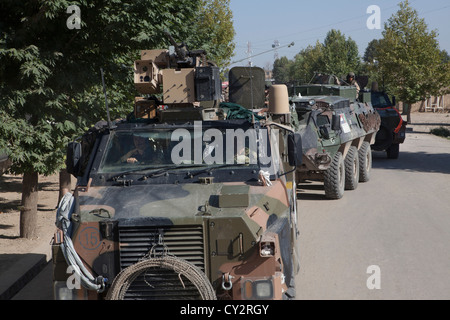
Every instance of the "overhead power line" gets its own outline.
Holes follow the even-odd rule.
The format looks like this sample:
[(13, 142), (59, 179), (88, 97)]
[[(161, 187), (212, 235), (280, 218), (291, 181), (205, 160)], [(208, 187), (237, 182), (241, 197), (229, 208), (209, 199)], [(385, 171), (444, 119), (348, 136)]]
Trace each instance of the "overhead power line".
[(295, 45), (294, 41), (293, 43), (292, 41), (290, 44), (282, 46), (279, 46), (269, 50), (259, 53), (254, 55), (248, 56), (245, 58), (231, 62), (230, 65), (247, 60), (251, 61), (251, 58), (265, 54), (285, 47), (291, 47)]

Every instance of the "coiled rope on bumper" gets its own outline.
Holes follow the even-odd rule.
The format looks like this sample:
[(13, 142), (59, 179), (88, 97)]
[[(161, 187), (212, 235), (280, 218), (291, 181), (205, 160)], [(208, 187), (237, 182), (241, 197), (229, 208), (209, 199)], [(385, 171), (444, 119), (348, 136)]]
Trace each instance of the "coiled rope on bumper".
[(154, 267), (172, 270), (178, 274), (181, 283), (184, 285), (181, 279), (181, 275), (185, 276), (197, 289), (203, 300), (216, 300), (216, 294), (209, 280), (201, 270), (193, 264), (187, 261), (171, 255), (162, 255), (164, 256), (148, 258), (126, 268), (121, 271), (114, 280), (108, 292), (106, 299), (111, 300), (123, 300), (126, 292), (135, 279), (142, 273), (148, 269)]

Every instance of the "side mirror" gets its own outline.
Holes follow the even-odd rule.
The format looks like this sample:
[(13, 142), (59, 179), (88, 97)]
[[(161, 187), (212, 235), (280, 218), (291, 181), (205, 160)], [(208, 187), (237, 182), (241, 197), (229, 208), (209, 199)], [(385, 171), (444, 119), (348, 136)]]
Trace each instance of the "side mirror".
[(82, 152), (81, 143), (77, 142), (70, 142), (68, 144), (66, 156), (66, 168), (68, 173), (73, 175), (77, 177), (80, 171), (80, 161), (82, 154)]
[(300, 166), (302, 163), (302, 145), (301, 136), (298, 132), (293, 134), (289, 134), (287, 142), (288, 142), (288, 155), (289, 165), (293, 167)]
[(333, 131), (336, 131), (341, 129), (340, 124), (340, 116), (335, 114), (332, 115), (332, 120), (331, 127)]

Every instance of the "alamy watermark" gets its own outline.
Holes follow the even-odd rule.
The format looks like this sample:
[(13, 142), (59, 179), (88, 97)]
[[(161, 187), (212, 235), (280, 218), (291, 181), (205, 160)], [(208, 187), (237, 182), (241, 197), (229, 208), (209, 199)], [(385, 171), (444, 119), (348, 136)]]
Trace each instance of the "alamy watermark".
[(270, 145), (269, 140), (276, 141), (279, 134), (278, 129), (271, 129), (270, 134), (267, 128), (256, 129), (250, 128), (244, 131), (242, 128), (221, 130), (214, 128), (210, 128), (204, 131), (203, 130), (201, 121), (194, 121), (194, 130), (189, 130), (182, 128), (177, 129), (172, 132), (171, 137), (171, 142), (178, 142), (173, 148), (171, 152), (171, 159), (174, 164), (184, 164), (188, 163), (209, 165), (216, 164), (255, 164), (270, 165), (273, 159), (269, 155)]
[(71, 275), (67, 278), (66, 283), (67, 288), (71, 290), (76, 289), (81, 289), (81, 285), (80, 276), (78, 272), (76, 267), (72, 265), (69, 265), (66, 270), (66, 273)]
[(377, 265), (372, 265), (368, 267), (367, 268), (367, 274), (370, 274), (366, 282), (366, 285), (369, 290), (377, 289), (381, 289), (381, 270), (379, 266)]
[(374, 29), (378, 30), (381, 29), (381, 10), (379, 6), (377, 5), (370, 5), (367, 9), (366, 14), (371, 14), (367, 20), (366, 25), (369, 30), (374, 30)]
[[(366, 13), (370, 15), (366, 22), (366, 25), (369, 30), (377, 30), (381, 29), (381, 8), (377, 5), (371, 5), (367, 8)], [(81, 9), (76, 5), (71, 5), (67, 7), (66, 13), (70, 15), (66, 21), (66, 25), (68, 29), (81, 29)]]
[(81, 29), (81, 12), (80, 8), (76, 5), (70, 5), (69, 7), (68, 5), (66, 12), (67, 14), (71, 14), (66, 21), (66, 25), (68, 29)]

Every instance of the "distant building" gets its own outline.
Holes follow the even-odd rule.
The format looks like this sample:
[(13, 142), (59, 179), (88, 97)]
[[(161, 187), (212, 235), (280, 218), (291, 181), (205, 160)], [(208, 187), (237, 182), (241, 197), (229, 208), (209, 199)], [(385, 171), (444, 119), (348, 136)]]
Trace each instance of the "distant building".
[(273, 74), (272, 70), (264, 68), (265, 76), (265, 81), (266, 85), (270, 85), (275, 83), (275, 79), (273, 78)]
[(264, 68), (265, 76), (265, 80), (268, 81), (272, 81), (273, 79), (273, 74), (272, 70), (271, 70)]

